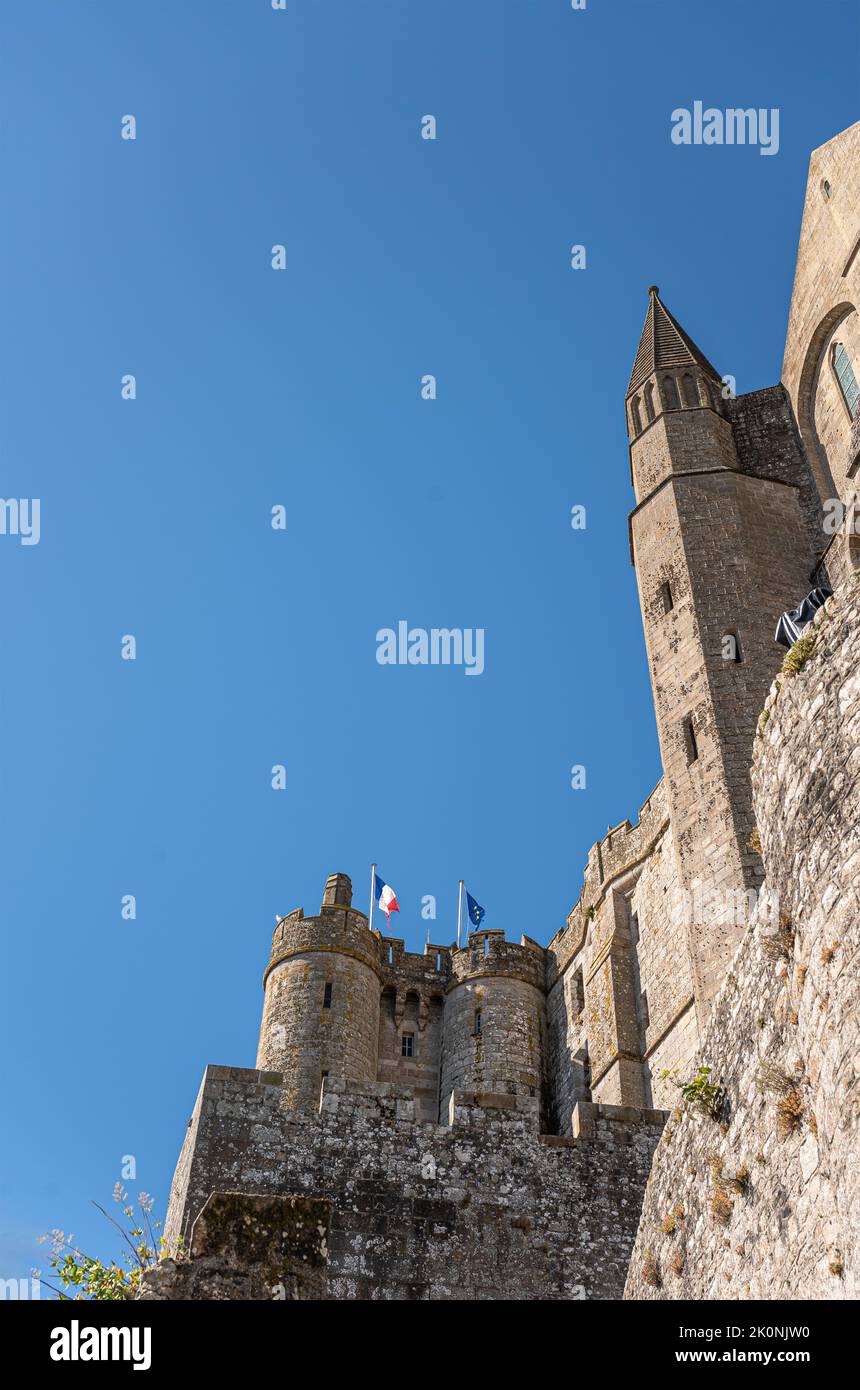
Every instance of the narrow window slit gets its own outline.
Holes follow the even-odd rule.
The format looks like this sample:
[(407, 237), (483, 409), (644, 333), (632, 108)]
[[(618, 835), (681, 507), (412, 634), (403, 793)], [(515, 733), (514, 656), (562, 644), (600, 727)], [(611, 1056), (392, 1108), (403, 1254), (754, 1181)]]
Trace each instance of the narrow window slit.
[(691, 764), (698, 759), (699, 755), (697, 742), (692, 717), (688, 717), (684, 722), (684, 730), (688, 764)]

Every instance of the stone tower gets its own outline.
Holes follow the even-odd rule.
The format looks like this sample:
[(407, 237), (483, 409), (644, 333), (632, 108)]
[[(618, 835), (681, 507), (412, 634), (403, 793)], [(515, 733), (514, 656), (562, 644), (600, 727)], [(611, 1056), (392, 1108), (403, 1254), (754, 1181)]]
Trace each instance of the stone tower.
[(810, 588), (813, 569), (814, 492), (785, 389), (779, 386), (735, 399), (725, 390), (719, 374), (663, 304), (654, 285), (628, 388), (626, 406), (635, 506), (630, 518), (631, 556), (636, 569), (659, 738), (682, 888), (673, 910), (684, 915), (698, 1017), (702, 1023), (744, 926), (744, 896), (761, 885), (762, 863), (749, 841), (754, 827), (749, 774), (758, 715), (784, 653), (774, 641), (775, 615), (797, 603)]
[(352, 885), (348, 875), (336, 872), (326, 882), (319, 916), (306, 918), (300, 908), (278, 922), (273, 937), (270, 960), (264, 976), (264, 1006), (256, 1065), (261, 1071), (278, 1073), (283, 1077), (286, 1103), (290, 1109), (312, 1113), (319, 1109), (323, 1080), (376, 1081), (380, 1010), (379, 948), (376, 936), (368, 931), (366, 916), (351, 907)]
[(444, 1102), (454, 1089), (503, 1093), (537, 1100), (541, 1115), (545, 1114), (544, 1069), (546, 1022), (545, 997), (545, 959), (543, 950), (524, 936), (520, 944), (505, 941), (503, 932), (486, 930), (470, 933), (466, 947), (451, 951), (451, 972), (445, 1000), (440, 1094)]

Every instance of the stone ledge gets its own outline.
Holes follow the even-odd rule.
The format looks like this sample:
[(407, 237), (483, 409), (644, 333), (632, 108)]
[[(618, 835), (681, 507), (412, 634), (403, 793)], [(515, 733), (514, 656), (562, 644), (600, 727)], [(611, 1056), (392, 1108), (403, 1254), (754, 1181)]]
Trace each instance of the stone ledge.
[(264, 1076), (272, 1077), (276, 1073), (262, 1072), (252, 1068), (243, 1068), (209, 1064), (205, 1068), (203, 1080), (205, 1084), (212, 1081), (234, 1081), (247, 1084), (259, 1084)]
[(448, 1127), (472, 1127), (495, 1121), (507, 1121), (519, 1124), (536, 1133), (539, 1126), (539, 1103), (537, 1098), (518, 1097), (512, 1094), (502, 1093), (463, 1091), (455, 1089), (450, 1094), (447, 1105), (442, 1105), (442, 1113), (448, 1113)]
[(614, 1126), (662, 1129), (670, 1112), (664, 1110), (642, 1109), (630, 1106), (620, 1106), (601, 1103), (579, 1101), (572, 1111), (572, 1134), (574, 1139), (593, 1139), (599, 1127)]
[(515, 1095), (504, 1093), (485, 1093), (461, 1090), (454, 1090), (451, 1099), (456, 1106), (474, 1106), (490, 1109), (509, 1110), (517, 1108), (517, 1099)]

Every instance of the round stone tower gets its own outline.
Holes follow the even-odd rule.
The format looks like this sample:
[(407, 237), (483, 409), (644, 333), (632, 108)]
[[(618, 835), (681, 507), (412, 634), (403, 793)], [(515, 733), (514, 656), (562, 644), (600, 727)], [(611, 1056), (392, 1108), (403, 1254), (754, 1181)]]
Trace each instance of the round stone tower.
[(443, 1115), (452, 1089), (495, 1092), (538, 1098), (543, 1111), (544, 1042), (546, 1026), (544, 984), (545, 966), (543, 949), (535, 944), (506, 942), (502, 931), (478, 931), (470, 934), (465, 948), (451, 951), (451, 980), (445, 1000), (442, 1069), (440, 1095)]
[(301, 907), (279, 921), (273, 937), (270, 961), (264, 976), (264, 1007), (256, 1065), (258, 1069), (283, 1074), (285, 1103), (296, 1111), (317, 1111), (324, 1077), (360, 1082), (376, 1080), (381, 986), (382, 950), (379, 938), (368, 930), (367, 916), (351, 907), (352, 885), (348, 875), (338, 873), (328, 877), (319, 916), (306, 918)]

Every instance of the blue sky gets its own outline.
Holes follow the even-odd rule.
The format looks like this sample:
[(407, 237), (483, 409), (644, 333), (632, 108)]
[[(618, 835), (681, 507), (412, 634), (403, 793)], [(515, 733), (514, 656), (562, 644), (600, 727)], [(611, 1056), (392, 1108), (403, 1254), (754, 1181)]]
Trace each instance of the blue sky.
[[(22, 1276), (43, 1259), (32, 1238), (55, 1225), (112, 1254), (114, 1239), (88, 1201), (108, 1199), (126, 1153), (161, 1207), (205, 1063), (254, 1064), (263, 970), (276, 911), (317, 908), (327, 872), (349, 871), (362, 908), (373, 858), (400, 896), (396, 933), (422, 948), (421, 897), (437, 896), (434, 941), (452, 940), (460, 875), (487, 909), (486, 926), (549, 940), (577, 896), (589, 845), (642, 803), (661, 774), (626, 522), (631, 500), (622, 399), (652, 284), (712, 361), (746, 392), (778, 380), (809, 151), (854, 121), (859, 20), (853, 0), (730, 0), (716, 10), (681, 0), (590, 0), (583, 13), (558, 0), (288, 0), (151, 0), (137, 4), (9, 1), (0, 23), (3, 173), (0, 494), (41, 500), (40, 544), (0, 535), (4, 603), (0, 804), (4, 942), (0, 1277)], [(780, 109), (780, 152), (671, 144), (670, 112), (695, 102)], [(379, 666), (375, 633), (403, 619), (413, 625), (485, 629), (486, 669)], [(586, 245), (587, 270), (570, 269), (570, 245)], [(586, 765), (586, 790), (569, 788), (571, 765)], [(136, 636), (137, 660), (120, 660), (122, 635)], [(123, 374), (136, 375), (137, 400), (120, 399)], [(273, 244), (287, 246), (287, 270), (270, 268)], [(436, 115), (437, 140), (419, 138), (423, 115)], [(137, 896), (137, 920), (121, 919), (122, 895)], [(420, 378), (436, 375), (437, 399), (421, 400)], [(570, 529), (571, 506), (587, 507), (586, 530)], [(119, 138), (123, 115), (136, 116), (137, 140)], [(286, 766), (286, 789), (271, 789), (272, 765)], [(276, 504), (286, 507), (286, 530), (270, 527)]]

